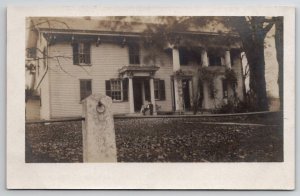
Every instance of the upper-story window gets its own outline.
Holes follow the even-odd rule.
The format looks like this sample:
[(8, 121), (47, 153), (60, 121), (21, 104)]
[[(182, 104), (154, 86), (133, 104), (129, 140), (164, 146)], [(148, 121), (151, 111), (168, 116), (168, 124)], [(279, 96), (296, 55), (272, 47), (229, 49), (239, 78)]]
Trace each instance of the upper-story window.
[(222, 64), (221, 56), (217, 54), (212, 52), (213, 53), (209, 53), (208, 55), (209, 61), (209, 66), (221, 66)]
[[(184, 66), (191, 65), (201, 65), (201, 48), (197, 47), (189, 48), (189, 49), (182, 47), (184, 48), (179, 48), (179, 55), (180, 65)], [(190, 64), (191, 63), (193, 64)]]
[(140, 64), (140, 48), (138, 44), (131, 44), (128, 46), (129, 52), (129, 64), (135, 65), (136, 64)]
[(188, 65), (189, 61), (189, 54), (187, 49), (185, 48), (179, 48), (179, 55), (180, 65)]
[(90, 65), (91, 63), (90, 47), (90, 43), (86, 42), (82, 42), (78, 43), (74, 43), (73, 46), (73, 64), (76, 65)]

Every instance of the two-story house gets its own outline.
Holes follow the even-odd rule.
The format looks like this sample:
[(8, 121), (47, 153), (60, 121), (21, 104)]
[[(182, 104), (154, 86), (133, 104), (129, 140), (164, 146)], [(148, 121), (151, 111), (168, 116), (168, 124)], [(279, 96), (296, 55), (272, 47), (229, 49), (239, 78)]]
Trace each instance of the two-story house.
[[(110, 28), (102, 24), (99, 19), (83, 18), (28, 18), (28, 36), (31, 44), (26, 46), (36, 48), (35, 60), (34, 87), (40, 96), (40, 119), (45, 119), (81, 116), (82, 100), (93, 93), (101, 93), (109, 96), (113, 99), (112, 109), (115, 114), (129, 114), (139, 112), (143, 104), (150, 102), (155, 105), (154, 112), (187, 111), (191, 110), (196, 96), (203, 96), (202, 109), (213, 109), (225, 101), (229, 97), (234, 94), (224, 78), (225, 69), (230, 68), (237, 74), (237, 82), (236, 93), (239, 99), (243, 99), (243, 92), (242, 65), (240, 55), (240, 49), (241, 45), (237, 34), (228, 31), (224, 36), (224, 26), (211, 28), (207, 27), (201, 29), (187, 30), (183, 32), (175, 32), (183, 38), (187, 35), (195, 38), (192, 47), (180, 43), (176, 45), (169, 44), (152, 60), (148, 60), (149, 50), (144, 45), (142, 37), (147, 23), (131, 22), (131, 27), (126, 29)], [(210, 85), (206, 83), (199, 84), (198, 70), (204, 68), (215, 73), (213, 93)], [(229, 36), (231, 43), (224, 42)]]

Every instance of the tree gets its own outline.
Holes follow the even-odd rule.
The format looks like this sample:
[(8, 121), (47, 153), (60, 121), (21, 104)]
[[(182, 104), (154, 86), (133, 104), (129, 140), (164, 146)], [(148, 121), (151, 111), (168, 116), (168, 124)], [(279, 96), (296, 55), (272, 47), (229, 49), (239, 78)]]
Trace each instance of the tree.
[[(181, 32), (186, 29), (188, 25), (197, 26), (203, 26), (208, 24), (215, 20), (222, 22), (226, 26), (236, 31), (239, 35), (242, 42), (242, 46), (247, 58), (249, 66), (250, 78), (250, 86), (251, 94), (253, 97), (254, 102), (253, 104), (257, 106), (257, 110), (262, 111), (268, 110), (268, 103), (266, 90), (265, 71), (264, 43), (266, 35), (273, 25), (274, 21), (265, 17), (256, 17), (161, 17), (163, 24), (156, 28), (152, 26), (147, 31), (151, 36), (151, 43), (155, 40), (162, 45), (163, 40), (168, 42), (171, 44), (175, 44), (180, 41), (181, 46), (183, 44), (193, 46), (195, 42), (191, 42), (186, 35), (184, 39), (175, 32)], [(228, 35), (226, 39), (222, 40), (223, 44), (229, 44), (232, 40)], [(208, 41), (216, 41), (214, 37)], [(206, 40), (200, 40), (204, 42)]]
[(234, 28), (239, 34), (243, 44), (243, 48), (245, 52), (249, 65), (250, 77), (250, 88), (251, 94), (254, 99), (254, 103), (259, 111), (264, 111), (268, 110), (268, 102), (266, 90), (265, 71), (264, 43), (266, 35), (272, 27), (274, 23), (273, 20), (269, 20), (264, 17), (257, 16), (253, 17), (228, 17), (228, 24)]
[(276, 17), (274, 18), (275, 24), (275, 39), (276, 55), (278, 63), (279, 68), (278, 71), (278, 82), (279, 90), (280, 106), (280, 110), (283, 110), (283, 17)]

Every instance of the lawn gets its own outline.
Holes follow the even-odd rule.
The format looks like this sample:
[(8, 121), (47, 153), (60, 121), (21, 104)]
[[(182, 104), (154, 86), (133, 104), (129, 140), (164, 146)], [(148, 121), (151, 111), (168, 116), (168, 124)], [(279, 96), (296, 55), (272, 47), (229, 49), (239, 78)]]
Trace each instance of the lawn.
[[(228, 117), (208, 118), (194, 117), (196, 118), (137, 118), (115, 119), (115, 125), (118, 162), (278, 162), (283, 161), (283, 132), (282, 127), (278, 121), (274, 116), (261, 118), (256, 116), (244, 118), (239, 116), (232, 118)], [(30, 124), (26, 125), (26, 162), (82, 162), (82, 145), (81, 122), (66, 122), (62, 123), (52, 123), (47, 125), (41, 124)], [(255, 125), (247, 124), (218, 124), (213, 122), (228, 122), (255, 123)]]

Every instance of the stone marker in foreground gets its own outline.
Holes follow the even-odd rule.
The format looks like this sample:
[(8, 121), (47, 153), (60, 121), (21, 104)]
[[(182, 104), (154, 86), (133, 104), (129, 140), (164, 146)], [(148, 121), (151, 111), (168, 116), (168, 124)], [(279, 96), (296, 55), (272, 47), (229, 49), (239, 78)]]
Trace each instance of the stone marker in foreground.
[(85, 119), (82, 124), (83, 136), (83, 162), (117, 162), (116, 142), (115, 137), (114, 123), (113, 116), (111, 110), (112, 101), (111, 98), (105, 95), (97, 94), (93, 94), (83, 100), (83, 116)]

